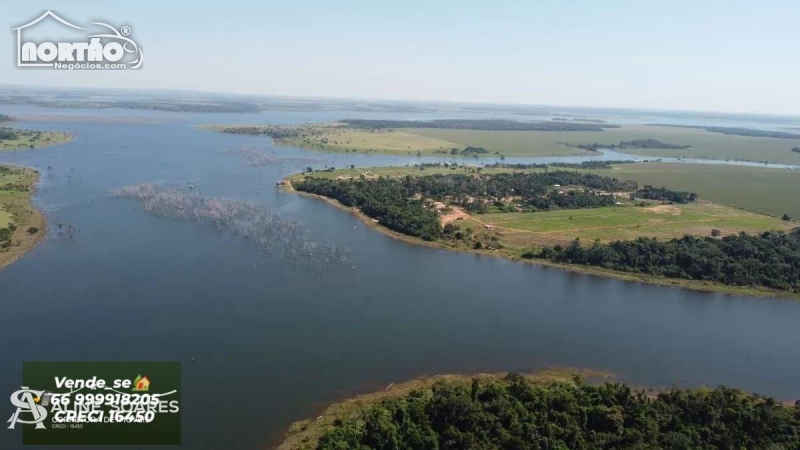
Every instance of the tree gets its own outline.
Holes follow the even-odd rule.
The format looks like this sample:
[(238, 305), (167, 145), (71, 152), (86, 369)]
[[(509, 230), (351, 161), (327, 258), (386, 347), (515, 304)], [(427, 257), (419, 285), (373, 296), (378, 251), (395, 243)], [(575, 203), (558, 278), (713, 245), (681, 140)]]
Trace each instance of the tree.
[(350, 169), (355, 169), (355, 165), (353, 164), (351, 164), (350, 167)]
[(782, 220), (786, 221), (790, 221), (792, 220), (790, 216), (788, 214), (784, 214), (782, 217)]

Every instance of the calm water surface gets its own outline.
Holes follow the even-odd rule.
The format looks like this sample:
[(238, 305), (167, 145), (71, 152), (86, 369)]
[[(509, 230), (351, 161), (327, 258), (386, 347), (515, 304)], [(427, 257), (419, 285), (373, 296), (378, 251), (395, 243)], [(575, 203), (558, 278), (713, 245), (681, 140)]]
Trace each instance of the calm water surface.
[[(291, 160), (265, 167), (248, 167), (243, 160), (218, 154), (220, 150), (246, 144), (270, 150), (269, 139), (196, 131), (196, 123), (296, 123), (366, 115), (342, 112), (241, 115), (178, 115), (138, 112), (116, 113), (166, 118), (166, 123), (150, 125), (103, 125), (80, 123), (22, 123), (25, 127), (75, 131), (75, 141), (54, 147), (0, 154), (0, 161), (37, 167), (43, 175), (35, 203), (48, 213), (48, 240), (0, 274), (0, 394), (18, 389), (23, 360), (183, 360), (183, 449), (253, 449), (273, 444), (290, 422), (313, 415), (324, 403), (425, 374), (482, 371), (532, 370), (547, 364), (611, 370), (622, 380), (651, 386), (723, 384), (789, 399), (800, 398), (800, 302), (697, 293), (672, 288), (651, 287), (473, 255), (450, 253), (401, 243), (369, 229), (352, 216), (321, 202), (274, 190), (276, 180), (305, 167), (417, 163), (417, 157), (347, 156), (282, 148), (275, 151), (290, 158), (313, 158), (314, 162)], [(278, 260), (263, 263), (260, 253), (245, 241), (199, 225), (149, 215), (134, 201), (110, 198), (109, 190), (145, 182), (192, 182), (202, 194), (263, 202), (304, 223), (313, 239), (352, 246), (354, 267), (311, 274)], [(18, 448), (20, 434), (0, 432), (0, 448)], [(74, 224), (79, 231), (73, 239), (59, 235), (55, 223)], [(54, 112), (21, 107), (9, 112)]]

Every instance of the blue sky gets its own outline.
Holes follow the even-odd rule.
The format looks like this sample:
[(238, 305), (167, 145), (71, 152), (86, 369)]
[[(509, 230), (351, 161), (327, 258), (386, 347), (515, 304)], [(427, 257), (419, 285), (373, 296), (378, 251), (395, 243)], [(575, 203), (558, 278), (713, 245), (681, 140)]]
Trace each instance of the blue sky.
[[(623, 1), (607, 0), (473, 2), (467, 0), (343, 1), (59, 1), (55, 9), (52, 2), (6, 0), (0, 8), (0, 22), (9, 30), (0, 50), (0, 83), (16, 83), (92, 87), (189, 89), (206, 91), (298, 96), (624, 107), (788, 114), (800, 114), (800, 1), (676, 0)], [(50, 8), (74, 23), (83, 24), (99, 19), (118, 26), (129, 25), (146, 56), (140, 72), (19, 70), (15, 67), (16, 41), (11, 28), (24, 24)]]

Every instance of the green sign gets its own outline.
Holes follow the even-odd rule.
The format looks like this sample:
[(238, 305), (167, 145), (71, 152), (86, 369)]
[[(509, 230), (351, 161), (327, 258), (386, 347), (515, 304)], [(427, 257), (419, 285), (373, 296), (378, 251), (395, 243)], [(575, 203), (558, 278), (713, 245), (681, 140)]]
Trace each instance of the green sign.
[(8, 422), (11, 429), (23, 428), (23, 445), (58, 444), (142, 445), (153, 444), (181, 444), (180, 362), (24, 362), (23, 367), (23, 381), (19, 390), (11, 394), (12, 407), (16, 408)]

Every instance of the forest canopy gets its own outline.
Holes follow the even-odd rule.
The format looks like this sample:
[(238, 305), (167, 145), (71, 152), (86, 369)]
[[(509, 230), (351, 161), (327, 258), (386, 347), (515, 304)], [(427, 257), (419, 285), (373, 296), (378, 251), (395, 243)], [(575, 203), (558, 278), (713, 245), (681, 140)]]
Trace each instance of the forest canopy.
[(573, 382), (535, 383), (519, 375), (510, 374), (503, 379), (475, 378), (472, 383), (459, 381), (437, 381), (432, 387), (414, 390), (404, 396), (383, 400), (335, 422), (334, 427), (322, 435), (316, 446), (317, 450), (351, 449), (605, 449), (673, 449), (706, 448), (735, 449), (797, 448), (800, 437), (800, 404), (788, 407), (774, 400), (727, 388), (684, 390), (676, 388), (659, 393), (655, 398), (632, 390), (624, 384), (608, 383), (598, 386), (586, 385), (579, 378)]
[(596, 242), (590, 247), (583, 247), (577, 239), (567, 246), (547, 246), (525, 253), (522, 257), (547, 259), (553, 262), (597, 266), (618, 271), (638, 273), (674, 278), (709, 281), (727, 285), (744, 286), (757, 286), (800, 293), (800, 228), (788, 233), (777, 231), (751, 235), (744, 232), (722, 238), (686, 236), (680, 239), (660, 241), (654, 238), (640, 238), (630, 241), (617, 241), (606, 244)]

